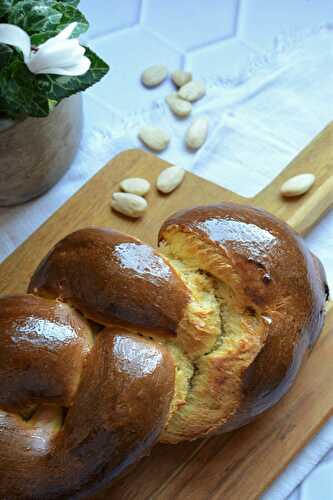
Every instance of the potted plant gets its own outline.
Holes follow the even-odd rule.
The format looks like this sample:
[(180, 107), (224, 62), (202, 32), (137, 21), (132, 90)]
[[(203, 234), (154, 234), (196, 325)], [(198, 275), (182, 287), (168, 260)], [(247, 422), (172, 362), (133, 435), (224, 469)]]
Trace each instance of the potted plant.
[(0, 0), (0, 205), (9, 205), (23, 202), (39, 195), (51, 187), (67, 170), (77, 150), (80, 140), (82, 124), (82, 105), (80, 92), (99, 81), (108, 71), (108, 65), (88, 48), (80, 44), (78, 37), (89, 28), (88, 21), (78, 9), (79, 0)]

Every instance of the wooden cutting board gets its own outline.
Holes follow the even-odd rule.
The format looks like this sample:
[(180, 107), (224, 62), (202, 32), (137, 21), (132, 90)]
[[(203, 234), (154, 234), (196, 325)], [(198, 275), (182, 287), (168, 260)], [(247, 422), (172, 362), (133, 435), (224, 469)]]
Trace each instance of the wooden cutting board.
[[(328, 312), (324, 332), (288, 395), (278, 404), (251, 424), (238, 431), (210, 439), (176, 445), (157, 445), (149, 457), (143, 460), (129, 476), (110, 491), (103, 494), (99, 498), (123, 500), (239, 500), (256, 499), (282, 471), (290, 461), (318, 430), (324, 422), (333, 412), (333, 334), (333, 307)], [(169, 196), (159, 195), (154, 188), (147, 198), (151, 208), (142, 220), (134, 221), (110, 212), (110, 194), (118, 188), (119, 181), (125, 177), (142, 176), (150, 180), (153, 184), (158, 174), (166, 165), (164, 161), (141, 150), (125, 151), (110, 162), (0, 266), (0, 294), (24, 292), (30, 277), (40, 260), (57, 241), (71, 231), (89, 225), (110, 226), (129, 233), (151, 244), (155, 244), (159, 227), (164, 219), (177, 210), (195, 205), (216, 203), (227, 200), (255, 205), (266, 209), (287, 221), (301, 234), (305, 234), (333, 204), (333, 124), (331, 124), (265, 189), (252, 199), (246, 199), (191, 174), (187, 174), (183, 185)], [(279, 195), (279, 187), (286, 178), (304, 172), (316, 173), (317, 179), (311, 191), (299, 199), (285, 201)]]

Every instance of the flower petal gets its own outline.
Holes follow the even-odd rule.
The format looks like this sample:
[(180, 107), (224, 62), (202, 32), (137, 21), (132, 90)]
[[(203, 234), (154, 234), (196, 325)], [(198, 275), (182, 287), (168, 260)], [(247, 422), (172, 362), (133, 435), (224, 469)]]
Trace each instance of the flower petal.
[(76, 28), (78, 24), (77, 22), (72, 22), (63, 30), (55, 37), (58, 39), (69, 39), (72, 34)]
[(50, 67), (42, 69), (37, 72), (39, 74), (51, 74), (65, 76), (80, 76), (84, 74), (89, 70), (91, 63), (88, 57), (84, 56), (73, 66), (67, 68), (59, 67)]
[(79, 45), (79, 41), (76, 39), (71, 40), (61, 40), (47, 46), (41, 46), (36, 53), (32, 55), (29, 67), (30, 70), (35, 73), (41, 71), (48, 67), (69, 67), (75, 65), (79, 59), (85, 54), (85, 48)]
[(29, 35), (25, 31), (19, 27), (15, 25), (2, 23), (0, 26), (0, 43), (2, 43), (13, 46), (18, 48), (22, 51), (24, 58), (25, 63), (29, 62), (30, 57), (31, 47), (31, 43)]

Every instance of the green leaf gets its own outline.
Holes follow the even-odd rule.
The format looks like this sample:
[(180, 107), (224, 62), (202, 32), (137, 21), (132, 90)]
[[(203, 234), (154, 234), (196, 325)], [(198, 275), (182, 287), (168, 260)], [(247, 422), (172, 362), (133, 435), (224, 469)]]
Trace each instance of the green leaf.
[(69, 4), (74, 6), (75, 7), (79, 6), (80, 0), (58, 0), (59, 2)]
[(81, 34), (87, 31), (89, 27), (89, 23), (83, 14), (77, 9), (73, 6), (68, 4), (64, 4), (64, 2), (56, 2), (55, 9), (62, 13), (61, 23), (59, 28), (59, 32), (60, 31), (73, 22), (77, 22), (78, 24), (72, 35), (73, 38), (77, 37)]
[(37, 46), (43, 43), (50, 38), (56, 35), (72, 22), (78, 22), (77, 26), (72, 35), (72, 38), (78, 37), (82, 33), (86, 31), (89, 27), (89, 23), (85, 17), (75, 6), (70, 3), (56, 0), (20, 0), (11, 8), (8, 21), (19, 26), (27, 32), (31, 37), (31, 41), (33, 45)]
[(39, 33), (30, 36), (32, 46), (37, 47), (39, 46), (51, 38), (57, 35), (59, 33), (56, 31), (47, 31)]
[(4, 44), (0, 44), (0, 69), (6, 65), (9, 61), (14, 51), (14, 49), (9, 46)]
[(8, 113), (8, 107), (6, 103), (2, 98), (0, 94), (0, 117), (3, 118), (10, 118), (9, 114)]
[(12, 55), (11, 60), (0, 73), (0, 98), (1, 106), (8, 117), (15, 118), (30, 115), (30, 116), (39, 117), (47, 116), (50, 111), (49, 102), (47, 97), (39, 93), (36, 78), (28, 69), (24, 63), (22, 58), (18, 52)]
[(50, 113), (52, 110), (53, 112), (53, 110), (56, 106), (58, 103), (58, 101), (50, 99), (48, 100)]
[(2, 21), (5, 16), (7, 16), (10, 10), (11, 4), (11, 0), (1, 0), (0, 3), (0, 20)]
[(38, 1), (34, 0), (20, 0), (11, 10), (9, 16), (9, 23), (19, 26), (23, 29), (30, 35), (47, 31), (56, 31), (61, 21), (62, 15), (59, 11), (52, 7), (53, 3), (49, 0)]
[(86, 51), (85, 55), (91, 60), (91, 66), (88, 72), (82, 76), (74, 77), (55, 75), (38, 75), (39, 87), (39, 92), (42, 94), (47, 95), (49, 99), (53, 99), (58, 101), (64, 98), (84, 90), (93, 85), (106, 75), (110, 67), (92, 51), (86, 47)]
[(57, 27), (54, 31), (48, 31), (35, 34), (31, 36), (31, 43), (36, 46), (40, 45), (46, 41), (50, 38), (55, 36), (72, 22), (78, 22), (77, 26), (72, 35), (72, 38), (78, 37), (82, 33), (87, 31), (89, 27), (89, 23), (83, 14), (74, 7), (70, 5), (64, 5), (63, 2), (55, 2), (54, 7), (58, 12), (62, 14), (61, 19)]
[[(0, 0), (0, 21), (3, 22), (8, 22), (8, 17), (13, 7), (18, 3), (22, 1), (23, 0)], [(80, 0), (45, 0), (44, 2), (40, 2), (40, 3), (44, 3), (44, 5), (55, 3), (61, 3), (65, 5), (70, 5), (74, 7), (78, 6), (80, 2)], [(34, 0), (32, 0), (31, 4), (32, 2), (33, 4)]]

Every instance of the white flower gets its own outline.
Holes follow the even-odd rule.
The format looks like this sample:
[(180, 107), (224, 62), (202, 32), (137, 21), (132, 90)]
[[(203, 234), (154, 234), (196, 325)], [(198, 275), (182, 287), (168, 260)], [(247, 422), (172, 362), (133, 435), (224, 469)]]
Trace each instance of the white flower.
[(17, 26), (10, 24), (0, 24), (0, 43), (14, 46), (22, 50), (24, 58), (24, 62), (32, 73), (37, 74), (52, 74), (70, 76), (79, 76), (84, 74), (89, 70), (91, 62), (85, 55), (85, 48), (81, 46), (78, 39), (70, 39), (71, 35), (77, 26), (77, 22), (72, 23), (57, 35), (39, 46), (36, 50), (32, 50), (30, 37), (24, 30)]

